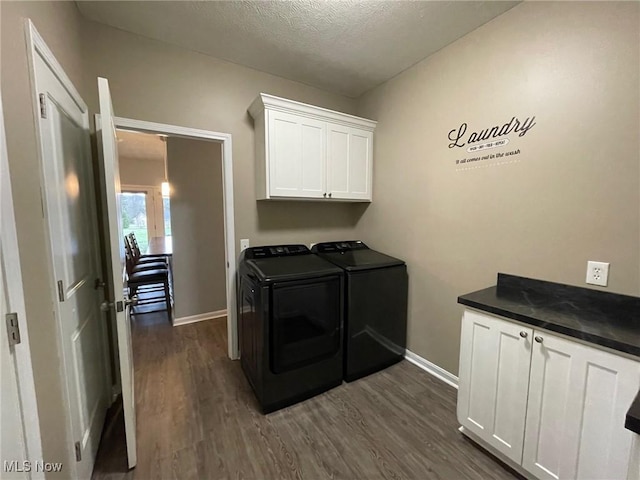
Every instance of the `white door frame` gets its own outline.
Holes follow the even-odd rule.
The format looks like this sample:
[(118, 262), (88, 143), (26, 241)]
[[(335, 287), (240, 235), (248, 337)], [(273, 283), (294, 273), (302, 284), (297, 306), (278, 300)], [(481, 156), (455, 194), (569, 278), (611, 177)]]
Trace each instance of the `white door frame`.
[(227, 299), (227, 317), (228, 355), (230, 359), (239, 359), (239, 353), (235, 281), (236, 273), (236, 254), (234, 212), (233, 178), (232, 143), (232, 134), (222, 133), (179, 126), (150, 122), (118, 117), (114, 117), (115, 128), (131, 130), (148, 133), (162, 134), (184, 138), (214, 141), (222, 143), (223, 179), (223, 195), (225, 238), (225, 253), (227, 269), (226, 295)]
[[(3, 115), (2, 102), (0, 97), (0, 241), (4, 252), (12, 252), (12, 254), (2, 256), (3, 262), (0, 266), (11, 280), (6, 283), (10, 311), (17, 313), (20, 329), (21, 343), (14, 347), (15, 364), (22, 420), (25, 438), (27, 459), (32, 461), (43, 460), (41, 437), (29, 338), (21, 270), (19, 258), (19, 250), (13, 202)], [(34, 471), (29, 475), (33, 478), (44, 478), (44, 473)], [(7, 341), (7, 338), (0, 338), (0, 341)], [(0, 319), (4, 324), (4, 318)]]

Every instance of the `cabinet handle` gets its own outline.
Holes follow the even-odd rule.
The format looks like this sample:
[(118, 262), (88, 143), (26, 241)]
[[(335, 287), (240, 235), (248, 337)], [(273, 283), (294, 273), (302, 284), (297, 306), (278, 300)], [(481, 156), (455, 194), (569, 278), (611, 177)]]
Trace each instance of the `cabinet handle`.
[(535, 336), (534, 339), (537, 343), (542, 343), (543, 341), (543, 337), (537, 336)]
[(325, 197), (327, 197), (327, 193), (325, 193), (327, 192), (323, 193), (323, 197), (327, 198)]
[(331, 197), (332, 195), (332, 193), (329, 193), (328, 196)]
[(522, 331), (519, 333), (520, 337), (525, 338), (527, 338), (528, 334), (527, 332), (523, 331)]

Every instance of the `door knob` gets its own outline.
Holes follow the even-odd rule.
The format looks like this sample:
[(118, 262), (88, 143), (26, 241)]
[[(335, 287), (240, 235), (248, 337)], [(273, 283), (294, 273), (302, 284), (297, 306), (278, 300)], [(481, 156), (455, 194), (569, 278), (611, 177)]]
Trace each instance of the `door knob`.
[(328, 195), (331, 199), (332, 194), (333, 193), (329, 193)]
[(130, 298), (125, 298), (125, 302), (124, 300), (126, 306), (134, 306), (138, 305), (139, 301), (138, 297), (134, 295)]
[(108, 311), (114, 307), (114, 302), (104, 301), (103, 301), (100, 306), (100, 310), (103, 312), (107, 312)]
[(535, 336), (534, 339), (537, 343), (542, 343), (543, 341), (543, 337), (537, 336)]
[(325, 193), (327, 192), (323, 193), (323, 197), (327, 198), (325, 197), (327, 197), (327, 193)]
[(528, 334), (527, 332), (523, 331), (522, 331), (519, 333), (520, 337), (525, 338), (527, 338)]

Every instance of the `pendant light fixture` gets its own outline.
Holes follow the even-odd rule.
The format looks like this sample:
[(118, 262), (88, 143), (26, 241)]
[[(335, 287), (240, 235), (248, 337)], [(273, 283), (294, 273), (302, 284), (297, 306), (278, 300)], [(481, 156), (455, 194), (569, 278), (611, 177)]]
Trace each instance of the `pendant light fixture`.
[(167, 154), (167, 137), (164, 135), (159, 135), (164, 144), (164, 180), (161, 184), (161, 193), (163, 197), (170, 197), (170, 185), (168, 181), (168, 177)]

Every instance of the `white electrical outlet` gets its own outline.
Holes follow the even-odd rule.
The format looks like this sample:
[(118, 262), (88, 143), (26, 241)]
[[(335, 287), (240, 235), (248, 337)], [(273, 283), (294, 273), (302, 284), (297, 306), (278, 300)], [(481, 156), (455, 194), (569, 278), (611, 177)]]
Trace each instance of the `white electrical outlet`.
[(608, 278), (609, 268), (610, 264), (605, 262), (589, 261), (588, 262), (586, 279), (586, 283), (596, 285), (603, 286), (607, 286), (608, 282)]
[(240, 250), (243, 251), (248, 248), (250, 247), (250, 243), (249, 239), (241, 239), (240, 242)]

